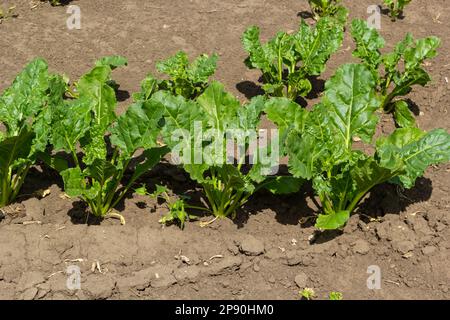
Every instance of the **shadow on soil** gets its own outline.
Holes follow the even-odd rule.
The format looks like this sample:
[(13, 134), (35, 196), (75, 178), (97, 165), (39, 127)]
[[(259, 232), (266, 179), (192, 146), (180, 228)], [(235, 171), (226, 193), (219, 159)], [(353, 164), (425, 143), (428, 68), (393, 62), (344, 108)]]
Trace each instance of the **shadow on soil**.
[(313, 19), (314, 17), (314, 15), (309, 11), (305, 11), (307, 10), (303, 11), (302, 11), (297, 14), (297, 17), (299, 17), (306, 20), (307, 19)]

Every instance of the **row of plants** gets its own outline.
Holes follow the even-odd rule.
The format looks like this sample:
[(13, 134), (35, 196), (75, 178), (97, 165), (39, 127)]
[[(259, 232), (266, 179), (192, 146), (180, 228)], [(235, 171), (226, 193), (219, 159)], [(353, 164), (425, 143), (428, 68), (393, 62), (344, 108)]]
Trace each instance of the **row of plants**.
[[(342, 22), (346, 21), (348, 14), (348, 10), (341, 4), (342, 0), (308, 0), (311, 10), (312, 15), (315, 20), (318, 20), (323, 17), (329, 17), (331, 16), (336, 18)], [(403, 17), (403, 13), (405, 8), (412, 0), (383, 0), (383, 3), (386, 7), (387, 12), (391, 18), (392, 21), (395, 21), (399, 18)]]
[[(348, 14), (348, 10), (341, 4), (341, 0), (308, 0), (314, 19), (318, 20), (323, 17), (328, 16), (326, 17), (332, 16), (337, 17), (341, 23), (346, 21)], [(382, 0), (387, 9), (392, 20), (394, 21), (403, 15), (404, 8), (413, 0)], [(41, 0), (41, 2), (50, 2), (51, 6), (56, 6), (60, 5), (64, 2), (69, 2), (71, 1), (49, 0)]]
[[(0, 190), (0, 208), (16, 200), (30, 168), (39, 161), (60, 173), (66, 194), (84, 200), (93, 216), (125, 219), (114, 209), (131, 190), (165, 200), (170, 213), (160, 220), (164, 223), (178, 222), (181, 226), (198, 211), (212, 214), (214, 219), (234, 216), (257, 191), (264, 189), (275, 194), (297, 193), (305, 182), (311, 182), (322, 207), (315, 226), (321, 229), (336, 229), (343, 226), (367, 193), (381, 183), (392, 183), (410, 189), (429, 166), (450, 161), (450, 136), (443, 128), (426, 132), (419, 129), (404, 97), (416, 85), (426, 85), (431, 79), (423, 67), (424, 61), (436, 55), (441, 40), (434, 37), (415, 40), (409, 33), (390, 53), (382, 54), (384, 39), (363, 21), (356, 19), (351, 23), (351, 33), (356, 45), (353, 55), (361, 60), (360, 64), (343, 64), (327, 82), (320, 102), (309, 111), (296, 103), (300, 97), (305, 98), (313, 90), (312, 79), (322, 74), (329, 59), (340, 47), (344, 36), (346, 20), (340, 16), (321, 17), (313, 27), (302, 21), (297, 32), (291, 33), (280, 32), (266, 43), (260, 43), (258, 26), (251, 27), (243, 34), (242, 43), (249, 56), (245, 62), (248, 67), (261, 70), (265, 95), (255, 97), (243, 105), (218, 82), (209, 80), (216, 70), (217, 55), (202, 55), (190, 63), (187, 54), (181, 51), (167, 60), (157, 64), (157, 70), (165, 75), (162, 80), (150, 74), (142, 81), (140, 92), (133, 94), (133, 102), (121, 116), (116, 113), (118, 84), (112, 78), (113, 70), (127, 66), (127, 60), (119, 56), (106, 57), (97, 61), (92, 69), (73, 83), (63, 76), (49, 73), (47, 63), (39, 58), (29, 63), (0, 98)], [(165, 186), (157, 186), (154, 194), (136, 185), (140, 178), (170, 153), (179, 155), (179, 165), (201, 189), (203, 196), (200, 203), (194, 203), (182, 196), (170, 196)], [(267, 145), (254, 144), (252, 137), (256, 136), (264, 115), (278, 127), (278, 135), (270, 138), (278, 143)], [(392, 114), (397, 128), (391, 135), (374, 138), (377, 125), (383, 112)], [(266, 157), (278, 159), (287, 155), (289, 175), (272, 175), (273, 164)], [(240, 132), (230, 138), (239, 148), (238, 156), (223, 162), (229, 155), (227, 148), (231, 132)], [(367, 154), (356, 148), (353, 143), (359, 140), (374, 147), (375, 153)], [(200, 133), (215, 132), (206, 141)]]

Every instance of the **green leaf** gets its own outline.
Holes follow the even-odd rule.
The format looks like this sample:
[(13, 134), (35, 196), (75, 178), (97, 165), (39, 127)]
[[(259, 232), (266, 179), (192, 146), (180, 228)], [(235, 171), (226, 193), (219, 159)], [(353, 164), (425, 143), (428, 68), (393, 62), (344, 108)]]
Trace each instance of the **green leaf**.
[(308, 112), (299, 105), (289, 99), (285, 98), (273, 98), (268, 100), (266, 104), (265, 111), (269, 120), (276, 124), (279, 131), (279, 134), (283, 142), (291, 130), (303, 132), (305, 122)]
[(341, 211), (330, 214), (325, 214), (327, 215), (321, 214), (319, 215), (316, 221), (315, 227), (324, 230), (334, 230), (343, 227), (348, 220), (350, 216), (350, 212), (348, 211)]
[(397, 124), (401, 127), (415, 127), (416, 125), (415, 119), (412, 113), (409, 108), (408, 104), (404, 101), (398, 101), (395, 103), (394, 114), (395, 120)]
[(240, 107), (239, 101), (233, 96), (225, 91), (224, 86), (218, 82), (213, 82), (197, 100), (199, 105), (204, 112), (207, 118), (208, 125), (212, 128), (224, 131), (234, 123), (237, 121), (237, 113)]
[[(350, 173), (353, 181), (356, 192), (355, 193), (356, 201), (358, 201), (368, 192), (375, 186), (386, 182), (398, 174), (403, 173), (404, 167), (402, 163), (398, 162), (393, 167), (389, 168), (385, 168), (372, 157), (369, 157), (365, 159), (360, 159), (359, 161), (355, 162), (351, 169)], [(351, 212), (358, 203), (354, 203), (350, 210)]]
[(160, 82), (150, 74), (141, 82), (141, 91), (138, 93), (133, 94), (133, 98), (135, 102), (141, 101), (145, 101), (149, 99), (155, 93), (159, 90), (159, 88)]
[(321, 169), (322, 158), (326, 155), (327, 150), (323, 148), (322, 144), (317, 143), (313, 136), (307, 134), (302, 137), (296, 133), (289, 136), (288, 142), (289, 158), (288, 164), (290, 173), (297, 177), (307, 179), (312, 179), (315, 174)]
[(50, 154), (43, 152), (38, 152), (37, 157), (41, 160), (49, 167), (55, 170), (60, 173), (61, 172), (69, 168), (69, 165), (67, 160), (58, 156), (51, 156)]
[(15, 79), (11, 86), (0, 96), (0, 123), (4, 124), (6, 128), (6, 134), (9, 136), (17, 136), (27, 123), (28, 120), (36, 115), (45, 106), (47, 99), (46, 93), (49, 85), (48, 66), (44, 59), (38, 58), (29, 63)]
[(404, 39), (397, 44), (393, 52), (384, 55), (383, 57), (383, 61), (385, 65), (386, 73), (392, 76), (396, 74), (396, 69), (406, 50), (406, 49), (412, 45), (414, 41), (412, 35), (408, 32)]
[(101, 159), (95, 159), (92, 164), (85, 169), (83, 173), (84, 176), (89, 177), (98, 181), (101, 185), (105, 185), (106, 182), (116, 174), (117, 170), (115, 166), (108, 161)]
[(51, 139), (51, 134), (52, 134), (54, 118), (57, 113), (58, 108), (64, 105), (64, 101), (63, 99), (66, 88), (66, 84), (61, 76), (54, 75), (49, 78), (49, 89), (47, 95), (47, 101), (39, 113), (35, 117), (33, 125), (33, 131), (35, 132), (36, 136), (33, 143), (33, 153), (45, 151)]
[(368, 26), (365, 20), (356, 19), (352, 21), (351, 33), (353, 38), (356, 44), (356, 48), (352, 55), (355, 57), (360, 58), (369, 69), (378, 80), (378, 69), (383, 59), (380, 50), (384, 47), (385, 43), (384, 39), (380, 35), (377, 30)]
[(176, 53), (176, 54), (165, 61), (158, 62), (156, 65), (157, 70), (162, 73), (164, 73), (174, 78), (182, 78), (186, 76), (186, 70), (189, 63), (188, 55), (184, 51), (180, 51)]
[(253, 130), (258, 127), (261, 121), (261, 116), (264, 111), (265, 107), (265, 101), (266, 101), (264, 96), (257, 96), (251, 99), (250, 103), (245, 106), (238, 109), (239, 128), (246, 130)]
[(90, 128), (91, 120), (91, 107), (89, 103), (84, 100), (72, 100), (58, 107), (53, 115), (51, 135), (51, 143), (54, 149), (58, 151), (63, 150), (67, 152), (72, 152), (80, 139), (83, 138)]
[(164, 186), (156, 184), (156, 189), (151, 195), (153, 198), (157, 198), (164, 194), (168, 192), (168, 188)]
[[(384, 56), (383, 60), (385, 64), (385, 68), (386, 74), (381, 84), (381, 88), (384, 99), (383, 108), (387, 111), (391, 111), (393, 106), (391, 102), (396, 97), (405, 95), (412, 91), (412, 85), (418, 85), (425, 86), (431, 79), (428, 73), (422, 67), (426, 59), (431, 59), (437, 55), (437, 49), (440, 45), (440, 38), (432, 37), (421, 39), (414, 42), (412, 37), (409, 33), (405, 39), (397, 44), (394, 51)], [(389, 94), (388, 90), (392, 82), (396, 85)]]
[(111, 143), (119, 148), (123, 152), (125, 157), (131, 158), (138, 148), (149, 149), (157, 146), (156, 141), (160, 132), (160, 127), (159, 123), (162, 117), (164, 111), (162, 105), (153, 101), (148, 101), (134, 104), (127, 109), (126, 113), (119, 117), (116, 123), (111, 130)]
[(334, 22), (333, 19), (328, 18), (324, 18), (319, 20), (314, 28), (309, 26), (306, 22), (302, 20), (298, 33), (295, 36), (295, 47), (302, 60), (302, 64), (301, 68), (306, 75), (313, 76), (317, 76), (324, 72), (326, 63), (329, 60), (330, 56), (338, 50), (342, 44), (344, 34), (342, 26)]
[(107, 147), (104, 134), (105, 134), (105, 129), (99, 125), (95, 124), (91, 126), (91, 127), (85, 139), (81, 141), (81, 146), (84, 150), (84, 155), (83, 160), (85, 164), (89, 165), (93, 163), (97, 159), (106, 160), (107, 156)]
[(187, 68), (187, 72), (188, 78), (192, 80), (195, 83), (207, 83), (210, 76), (211, 76), (215, 73), (217, 66), (218, 54), (213, 54), (210, 58), (207, 54), (202, 54)]
[(125, 58), (121, 56), (107, 56), (98, 60), (95, 65), (98, 66), (107, 66), (111, 68), (111, 70), (113, 70), (119, 67), (128, 65), (128, 60)]
[(204, 163), (202, 164), (184, 164), (183, 167), (185, 171), (189, 174), (191, 179), (199, 183), (205, 183), (206, 181), (204, 176), (205, 172), (209, 169), (210, 165)]
[(420, 66), (421, 66), (423, 62), (427, 59), (433, 58), (437, 56), (437, 49), (441, 43), (440, 39), (436, 37), (430, 37), (417, 40), (414, 47), (409, 47), (405, 50), (404, 54), (405, 64), (405, 69), (408, 70), (415, 69)]
[(302, 179), (289, 176), (278, 176), (273, 178), (268, 178), (268, 182), (264, 183), (264, 188), (268, 190), (272, 193), (277, 195), (288, 194), (299, 192), (300, 189), (304, 182), (304, 180)]
[(416, 128), (402, 128), (395, 131), (391, 136), (381, 139), (377, 142), (377, 154), (380, 158), (381, 163), (385, 166), (389, 166), (389, 164), (393, 163), (395, 158), (399, 159), (404, 162), (406, 173), (399, 176), (399, 181), (407, 188), (413, 187), (417, 178), (423, 175), (426, 169), (430, 166), (450, 161), (450, 135), (443, 129), (436, 129), (426, 133), (422, 132)]
[(110, 78), (111, 70), (110, 66), (97, 66), (92, 70), (81, 78), (78, 83), (77, 88), (80, 98), (90, 105), (90, 108), (94, 114), (93, 123), (98, 126), (106, 130), (116, 118), (115, 111), (116, 103), (117, 103), (114, 89), (109, 86), (108, 82)]
[(249, 56), (246, 61), (246, 65), (250, 68), (256, 68), (260, 69), (265, 73), (270, 73), (272, 70), (272, 62), (276, 56), (266, 48), (263, 47), (260, 41), (260, 32), (259, 28), (255, 26), (250, 26), (244, 33), (242, 37), (242, 41), (244, 48), (249, 54)]
[(34, 137), (34, 133), (24, 129), (18, 136), (10, 137), (0, 141), (0, 176), (6, 176), (13, 167), (18, 161), (23, 160), (27, 160), (29, 156), (31, 151), (32, 143)]
[(329, 112), (327, 116), (330, 120), (330, 124), (333, 125), (343, 141), (343, 146), (349, 150), (352, 144), (353, 137), (358, 137), (367, 143), (371, 142), (379, 118), (375, 113), (380, 106), (380, 102), (375, 94), (374, 90), (376, 83), (370, 71), (364, 65), (348, 64), (339, 68), (333, 77), (326, 83), (325, 94), (323, 103)]
[(66, 194), (70, 197), (78, 197), (83, 195), (87, 187), (85, 179), (82, 172), (80, 168), (76, 167), (77, 168), (72, 168), (65, 170), (60, 173), (63, 179), (64, 183), (64, 190)]
[(175, 137), (183, 132), (188, 135), (191, 134), (188, 138), (193, 138), (194, 134), (194, 124), (196, 123), (203, 127), (204, 117), (203, 110), (194, 102), (186, 99), (181, 96), (176, 97), (167, 92), (159, 91), (152, 98), (153, 101), (161, 104), (164, 110), (164, 116), (165, 124), (161, 131), (164, 141), (171, 149), (178, 145), (179, 141)]

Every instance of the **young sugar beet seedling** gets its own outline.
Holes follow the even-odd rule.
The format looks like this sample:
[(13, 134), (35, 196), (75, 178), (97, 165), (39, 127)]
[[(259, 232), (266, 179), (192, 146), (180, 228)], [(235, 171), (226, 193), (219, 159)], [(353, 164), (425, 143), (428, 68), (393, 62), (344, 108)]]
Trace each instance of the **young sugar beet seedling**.
[(404, 8), (413, 0), (383, 0), (384, 3), (387, 7), (389, 11), (389, 15), (390, 15), (392, 21), (395, 21), (404, 14), (403, 13)]
[[(181, 164), (192, 179), (202, 186), (205, 204), (204, 211), (212, 213), (215, 217), (211, 222), (218, 218), (233, 216), (240, 207), (244, 205), (257, 190), (265, 188), (274, 193), (289, 193), (299, 189), (303, 180), (291, 177), (268, 177), (271, 168), (277, 165), (276, 146), (251, 146), (256, 143), (258, 134), (258, 127), (263, 110), (265, 100), (263, 96), (255, 97), (247, 106), (241, 106), (238, 100), (224, 90), (224, 86), (217, 82), (213, 82), (195, 101), (163, 91), (157, 92), (149, 101), (163, 106), (165, 124), (162, 130), (162, 135), (165, 142), (172, 151), (176, 163)], [(246, 166), (246, 161), (252, 148), (253, 163), (250, 169)], [(235, 156), (235, 149), (230, 147), (230, 143), (236, 146), (239, 155)], [(274, 158), (276, 163), (272, 163)]]
[(48, 133), (50, 126), (49, 120), (55, 105), (59, 104), (65, 89), (65, 85), (61, 77), (49, 74), (47, 63), (42, 59), (38, 58), (29, 63), (16, 78), (10, 87), (6, 89), (0, 97), (0, 208), (9, 204), (16, 199), (31, 167), (35, 162), (39, 152), (44, 152), (48, 143)]
[(145, 185), (135, 190), (137, 194), (145, 196), (149, 196), (155, 199), (160, 199), (164, 201), (169, 211), (169, 212), (160, 219), (159, 222), (164, 225), (175, 223), (179, 224), (180, 228), (184, 229), (185, 222), (188, 220), (193, 220), (197, 219), (197, 216), (189, 214), (185, 209), (191, 209), (204, 211), (206, 209), (203, 207), (199, 207), (190, 205), (186, 203), (187, 197), (181, 197), (179, 198), (171, 197), (167, 188), (160, 185), (156, 185), (156, 189), (153, 193), (149, 193)]
[(320, 200), (322, 208), (315, 225), (320, 229), (336, 229), (345, 225), (350, 215), (369, 191), (377, 185), (388, 182), (401, 185), (406, 188), (413, 187), (417, 178), (423, 175), (428, 166), (448, 162), (450, 158), (450, 136), (443, 128), (425, 132), (417, 128), (398, 128), (391, 135), (377, 139), (374, 156), (352, 148), (353, 139), (358, 136), (364, 143), (371, 143), (379, 120), (378, 109), (381, 102), (375, 92), (376, 82), (372, 72), (364, 65), (349, 64), (340, 67), (334, 76), (327, 82), (324, 96), (321, 103), (315, 106), (312, 111), (307, 111), (294, 103), (280, 98), (274, 98), (267, 103), (266, 111), (269, 118), (285, 131), (283, 135), (289, 157), (289, 169), (293, 176), (311, 180), (315, 191)]
[(343, 26), (329, 18), (321, 18), (314, 27), (308, 25), (302, 20), (298, 31), (291, 34), (280, 32), (265, 44), (261, 44), (259, 27), (253, 26), (245, 31), (242, 38), (243, 45), (249, 56), (245, 62), (250, 69), (261, 69), (264, 84), (263, 88), (267, 95), (278, 97), (286, 97), (295, 101), (298, 97), (305, 97), (313, 89), (309, 77), (318, 76), (325, 70), (326, 63), (332, 54), (338, 50), (343, 40)]
[(149, 99), (154, 93), (160, 90), (165, 90), (170, 92), (175, 95), (181, 95), (187, 99), (194, 99), (204, 92), (208, 84), (208, 80), (216, 71), (218, 57), (216, 53), (211, 56), (203, 54), (198, 57), (190, 64), (187, 53), (180, 51), (165, 61), (158, 62), (156, 67), (159, 72), (168, 76), (169, 80), (159, 80), (155, 78), (150, 74), (142, 81), (141, 88), (141, 92), (134, 94), (134, 98), (136, 101)]
[[(139, 177), (154, 166), (168, 152), (167, 148), (158, 146), (157, 137), (160, 131), (160, 120), (163, 110), (160, 105), (144, 102), (138, 102), (130, 106), (126, 112), (117, 118), (115, 108), (117, 103), (115, 90), (111, 87), (111, 70), (117, 66), (117, 58), (107, 58), (99, 61), (93, 69), (82, 77), (76, 84), (76, 98), (68, 100), (58, 106), (53, 115), (51, 142), (55, 152), (63, 151), (72, 157), (73, 166), (60, 172), (63, 179), (66, 194), (72, 197), (78, 197), (89, 205), (90, 211), (94, 216), (102, 218), (112, 217), (119, 218), (125, 223), (124, 217), (112, 211), (123, 198)], [(124, 175), (127, 169), (133, 169), (134, 173), (127, 181), (123, 181)], [(135, 158), (135, 153), (140, 149), (144, 150), (142, 156)], [(132, 166), (132, 160), (139, 163)], [(77, 155), (79, 150), (83, 156)]]
[(398, 43), (393, 52), (382, 55), (380, 49), (384, 47), (385, 42), (376, 29), (370, 28), (364, 20), (355, 19), (352, 23), (352, 35), (356, 43), (356, 49), (353, 53), (354, 56), (361, 59), (366, 66), (370, 69), (376, 81), (377, 90), (380, 94), (382, 98), (381, 106), (384, 111), (393, 113), (397, 124), (401, 127), (415, 127), (415, 121), (414, 117), (409, 109), (408, 104), (403, 100), (396, 99), (406, 95), (411, 92), (413, 86), (418, 85), (425, 86), (431, 79), (429, 75), (422, 67), (425, 61), (434, 57), (437, 55), (437, 50), (440, 45), (440, 39), (436, 37), (430, 37), (417, 40), (414, 40), (411, 34), (407, 34), (404, 40)]
[(311, 8), (311, 11), (315, 20), (319, 20), (324, 17), (329, 17), (337, 19), (337, 21), (343, 25), (346, 23), (348, 15), (348, 11), (344, 6), (340, 5), (341, 0), (307, 0)]

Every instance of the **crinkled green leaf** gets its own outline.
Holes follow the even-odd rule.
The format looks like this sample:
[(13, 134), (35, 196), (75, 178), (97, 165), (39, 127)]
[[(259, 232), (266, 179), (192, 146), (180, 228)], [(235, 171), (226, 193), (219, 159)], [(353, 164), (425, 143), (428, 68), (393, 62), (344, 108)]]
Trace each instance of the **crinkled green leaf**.
[(235, 123), (237, 119), (237, 113), (240, 107), (239, 101), (233, 96), (225, 91), (224, 86), (218, 82), (213, 82), (197, 100), (199, 105), (205, 113), (208, 125), (212, 128), (224, 131)]
[(356, 48), (353, 52), (353, 56), (361, 59), (364, 63), (371, 71), (373, 75), (378, 79), (378, 69), (383, 59), (380, 49), (384, 47), (385, 43), (384, 39), (380, 35), (377, 30), (368, 26), (366, 20), (356, 19), (352, 21), (351, 33), (356, 43)]
[(31, 152), (32, 144), (34, 136), (34, 133), (25, 129), (19, 134), (19, 135), (7, 138), (1, 141), (0, 142), (0, 176), (6, 176), (13, 167), (15, 165), (22, 160), (27, 160)]
[(67, 195), (71, 197), (78, 197), (83, 195), (87, 187), (85, 179), (82, 172), (80, 168), (76, 167), (77, 168), (72, 168), (65, 170), (60, 173), (63, 179), (64, 183), (64, 190)]
[(320, 214), (317, 219), (316, 222), (315, 227), (324, 230), (334, 230), (343, 227), (348, 220), (350, 216), (350, 212), (345, 210), (329, 214)]
[(187, 74), (189, 79), (196, 83), (204, 83), (208, 82), (209, 77), (210, 77), (215, 73), (217, 66), (218, 55), (214, 53), (211, 57), (205, 54), (201, 54), (187, 69)]
[(304, 128), (305, 120), (308, 114), (308, 112), (299, 105), (289, 99), (285, 98), (273, 98), (267, 101), (265, 111), (267, 115), (267, 118), (277, 125), (278, 130), (281, 132), (279, 134), (283, 141), (291, 130), (303, 132)]
[(155, 147), (157, 138), (160, 132), (160, 121), (164, 110), (161, 104), (150, 101), (138, 103), (131, 105), (124, 114), (118, 118), (116, 123), (111, 130), (111, 143), (122, 151), (126, 157), (130, 157), (135, 153), (137, 149), (142, 148), (147, 149)]
[(272, 71), (272, 63), (276, 56), (273, 52), (269, 51), (267, 47), (263, 47), (260, 41), (260, 29), (256, 26), (250, 26), (244, 33), (242, 37), (242, 41), (244, 48), (249, 54), (249, 56), (246, 61), (246, 65), (250, 68), (255, 68), (262, 69), (263, 73), (270, 74)]
[(164, 110), (165, 125), (162, 132), (165, 142), (169, 145), (173, 144), (171, 137), (172, 133), (177, 130), (186, 130), (189, 132), (193, 129), (191, 125), (197, 122), (203, 123), (203, 113), (196, 103), (179, 96), (176, 97), (167, 92), (159, 91), (151, 98), (155, 102), (160, 103)]
[(305, 21), (302, 21), (298, 32), (295, 36), (295, 47), (300, 56), (302, 63), (301, 68), (306, 75), (313, 76), (317, 76), (324, 72), (326, 63), (329, 60), (330, 56), (338, 50), (342, 43), (344, 35), (342, 27), (338, 24), (334, 23), (332, 19), (328, 18), (323, 18), (319, 20), (314, 28), (307, 25)]
[(74, 151), (78, 141), (83, 138), (90, 128), (92, 116), (91, 115), (91, 107), (89, 103), (84, 100), (73, 100), (59, 106), (53, 116), (51, 142), (54, 149), (58, 151), (63, 150), (70, 153), (70, 152)]
[(397, 130), (389, 137), (381, 139), (377, 142), (377, 154), (383, 166), (389, 167), (394, 161), (393, 159), (399, 159), (404, 163), (406, 173), (399, 176), (399, 181), (407, 188), (413, 187), (415, 182), (418, 177), (422, 176), (427, 168), (432, 165), (443, 163), (450, 161), (450, 135), (443, 129), (436, 129), (426, 133), (422, 132), (416, 128), (403, 128)]
[(404, 101), (397, 101), (395, 104), (394, 115), (396, 123), (401, 127), (414, 127), (416, 126), (416, 122), (414, 116), (409, 108), (408, 103)]
[(157, 80), (153, 75), (149, 74), (141, 83), (141, 91), (132, 95), (135, 102), (148, 100), (151, 96), (159, 90), (159, 87), (160, 81)]
[(84, 150), (83, 162), (88, 165), (92, 164), (96, 159), (106, 160), (107, 154), (107, 145), (105, 139), (105, 129), (101, 125), (93, 124), (90, 128), (86, 137), (81, 142), (81, 146)]
[(121, 56), (108, 56), (102, 58), (97, 61), (96, 62), (96, 66), (108, 66), (113, 70), (119, 67), (128, 65), (128, 60), (125, 58)]
[(351, 148), (353, 137), (358, 137), (366, 142), (370, 142), (375, 131), (379, 118), (375, 113), (380, 104), (374, 90), (376, 83), (371, 73), (364, 65), (348, 64), (339, 68), (335, 74), (326, 84), (325, 94), (323, 103), (329, 111), (328, 117), (332, 120), (330, 124), (334, 126), (344, 142), (344, 148)]
[(309, 4), (310, 4), (311, 10), (314, 16), (314, 19), (319, 21), (325, 17), (331, 18), (336, 20), (340, 24), (344, 26), (347, 20), (348, 11), (345, 7), (339, 4), (342, 0), (308, 0)]
[(89, 177), (96, 180), (97, 181), (102, 185), (104, 185), (108, 179), (112, 178), (116, 174), (117, 170), (115, 166), (108, 161), (101, 159), (95, 159), (92, 164), (89, 165), (83, 172), (84, 176)]
[(44, 106), (47, 100), (47, 92), (49, 84), (48, 66), (44, 59), (38, 58), (29, 63), (15, 79), (11, 86), (0, 96), (0, 123), (4, 124), (6, 128), (6, 132), (8, 136), (15, 136), (19, 134), (30, 118), (34, 117)]
[(109, 127), (112, 122), (116, 119), (115, 109), (117, 101), (115, 91), (107, 84), (110, 78), (111, 70), (110, 66), (97, 66), (79, 80), (77, 87), (80, 98), (90, 105), (90, 107), (94, 115), (93, 123), (104, 130)]
[(189, 64), (189, 59), (187, 54), (183, 51), (179, 51), (173, 56), (164, 61), (158, 62), (156, 65), (157, 70), (162, 73), (164, 73), (174, 78), (183, 78), (186, 73), (186, 69)]
[(297, 133), (290, 135), (288, 141), (287, 140), (289, 151), (289, 171), (296, 177), (307, 179), (312, 179), (313, 177), (320, 169), (323, 157), (326, 157), (327, 151), (322, 144), (317, 143), (313, 136), (308, 134), (301, 136)]
[(49, 88), (47, 96), (47, 100), (40, 113), (35, 118), (33, 125), (33, 131), (35, 132), (36, 136), (33, 143), (33, 153), (38, 152), (43, 152), (46, 150), (47, 146), (50, 141), (53, 128), (54, 117), (58, 113), (57, 109), (64, 105), (64, 101), (63, 99), (66, 88), (66, 84), (61, 76), (55, 76), (57, 75), (49, 77)]

